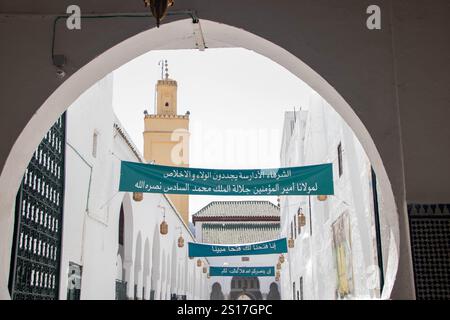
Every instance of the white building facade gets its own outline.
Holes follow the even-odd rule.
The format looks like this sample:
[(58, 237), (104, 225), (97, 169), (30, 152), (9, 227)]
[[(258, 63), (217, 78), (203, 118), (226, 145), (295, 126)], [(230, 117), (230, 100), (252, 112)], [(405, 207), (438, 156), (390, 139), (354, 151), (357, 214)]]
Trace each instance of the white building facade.
[(323, 299), (379, 299), (383, 280), (383, 272), (386, 268), (386, 262), (383, 262), (383, 253), (387, 254), (391, 235), (391, 231), (383, 216), (384, 204), (376, 189), (376, 180), (369, 161), (362, 147), (349, 127), (323, 98), (313, 92), (307, 110), (290, 112), (285, 114), (281, 152), (281, 166), (284, 167), (332, 163), (335, 195), (326, 197), (310, 196), (280, 196), (281, 216), (281, 235), (293, 240), (281, 270), (281, 291), (282, 299), (308, 300)]
[[(195, 240), (193, 236), (168, 198), (160, 194), (144, 194), (142, 199), (130, 193), (118, 192), (120, 172), (120, 160), (143, 162), (143, 159), (114, 114), (112, 106), (112, 97), (113, 75), (108, 75), (79, 97), (66, 113), (65, 170), (64, 206), (62, 217), (62, 233), (60, 249), (59, 299), (205, 299), (209, 297), (206, 274), (187, 255), (187, 243)], [(168, 224), (168, 233), (163, 235), (160, 231), (160, 225), (163, 220)], [(179, 237), (184, 240), (184, 244), (179, 246)], [(31, 280), (31, 286), (37, 285), (35, 280)], [(207, 260), (203, 259), (203, 265), (208, 266)]]

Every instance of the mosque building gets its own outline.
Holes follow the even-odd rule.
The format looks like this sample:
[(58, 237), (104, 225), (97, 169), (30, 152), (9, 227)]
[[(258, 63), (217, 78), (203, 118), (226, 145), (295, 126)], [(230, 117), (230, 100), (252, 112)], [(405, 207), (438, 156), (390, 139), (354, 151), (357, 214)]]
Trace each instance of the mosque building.
[[(215, 201), (210, 203), (193, 215), (193, 222), (195, 226), (196, 241), (204, 243), (221, 244), (239, 244), (260, 242), (278, 239), (280, 232), (280, 211), (278, 206), (268, 201), (253, 200), (255, 201)], [(211, 291), (211, 299), (215, 300), (224, 299), (250, 299), (254, 300), (269, 299), (279, 299), (278, 285), (274, 277), (214, 277), (210, 279)], [(233, 266), (238, 267), (273, 266), (277, 264), (278, 255), (223, 257), (209, 257), (210, 266)]]

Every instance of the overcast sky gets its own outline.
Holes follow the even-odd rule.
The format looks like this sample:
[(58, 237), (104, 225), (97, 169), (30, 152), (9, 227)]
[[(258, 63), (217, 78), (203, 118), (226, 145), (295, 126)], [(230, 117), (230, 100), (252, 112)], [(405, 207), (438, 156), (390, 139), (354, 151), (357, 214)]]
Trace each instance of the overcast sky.
[[(183, 114), (190, 110), (190, 130), (191, 134), (190, 157), (190, 167), (197, 167), (223, 169), (240, 168), (274, 168), (280, 165), (280, 150), (284, 112), (306, 107), (312, 90), (302, 81), (281, 66), (267, 58), (246, 49), (231, 48), (233, 49), (208, 49), (202, 52), (197, 50), (175, 50), (153, 51), (139, 57), (114, 71), (114, 91), (113, 106), (118, 117), (138, 148), (143, 152), (143, 111), (154, 113), (155, 84), (161, 77), (161, 69), (158, 63), (161, 59), (168, 59), (169, 77), (178, 82), (178, 113)], [(276, 201), (275, 197), (238, 197), (190, 196), (190, 214), (194, 213), (213, 200), (234, 200), (255, 199)]]

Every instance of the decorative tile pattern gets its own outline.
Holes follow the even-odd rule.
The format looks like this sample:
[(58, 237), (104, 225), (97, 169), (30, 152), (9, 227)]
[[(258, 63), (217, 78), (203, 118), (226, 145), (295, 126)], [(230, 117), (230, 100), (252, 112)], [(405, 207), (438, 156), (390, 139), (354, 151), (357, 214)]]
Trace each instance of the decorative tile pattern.
[(279, 238), (280, 228), (280, 223), (251, 222), (253, 223), (203, 223), (202, 228), (202, 242), (208, 243), (225, 244), (235, 244), (259, 242), (271, 240)]
[(248, 216), (255, 217), (280, 217), (280, 211), (278, 207), (269, 201), (214, 201), (209, 204), (193, 215), (196, 217), (219, 217), (223, 216), (236, 217)]
[(412, 252), (415, 278), (416, 294), (417, 299), (422, 300), (445, 300), (450, 299), (450, 204), (410, 204), (408, 207)]

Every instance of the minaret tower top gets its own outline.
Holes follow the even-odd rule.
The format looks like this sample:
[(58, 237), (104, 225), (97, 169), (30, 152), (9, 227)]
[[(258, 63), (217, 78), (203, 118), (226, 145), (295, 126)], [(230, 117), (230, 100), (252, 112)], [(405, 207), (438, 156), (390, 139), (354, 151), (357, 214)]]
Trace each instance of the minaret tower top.
[(168, 64), (166, 60), (162, 61), (162, 59), (159, 64), (161, 65), (161, 80), (158, 80), (156, 87), (157, 97), (157, 102), (156, 115), (169, 115), (173, 116), (177, 115), (177, 82), (169, 78)]
[(166, 59), (164, 64), (165, 70), (165, 78), (167, 81), (169, 76), (168, 69), (168, 63)]

